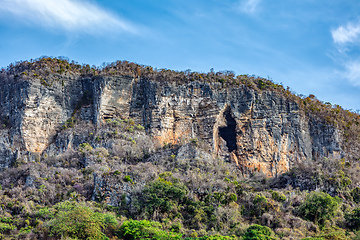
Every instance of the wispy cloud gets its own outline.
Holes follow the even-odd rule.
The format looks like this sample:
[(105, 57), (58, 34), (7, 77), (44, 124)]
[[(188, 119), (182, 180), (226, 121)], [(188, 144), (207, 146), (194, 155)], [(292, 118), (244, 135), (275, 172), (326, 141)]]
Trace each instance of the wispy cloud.
[(135, 32), (134, 27), (129, 23), (123, 20), (106, 10), (92, 3), (82, 0), (2, 0), (0, 6), (0, 14), (13, 16), (17, 20), (46, 27), (57, 30), (71, 32), (78, 32), (92, 34), (98, 34), (112, 32)]
[(360, 87), (360, 61), (350, 61), (352, 62), (348, 62), (345, 67), (346, 67), (345, 75), (348, 80), (355, 86)]
[(351, 43), (360, 42), (360, 23), (356, 24), (349, 23), (345, 26), (341, 26), (336, 29), (332, 30), (331, 32), (334, 43), (339, 44), (346, 44)]
[(241, 11), (249, 14), (253, 14), (257, 11), (258, 7), (262, 0), (241, 0), (240, 3), (240, 9)]
[(356, 87), (360, 87), (360, 60), (356, 53), (356, 49), (360, 43), (360, 22), (355, 24), (356, 23), (349, 23), (342, 25), (335, 29), (331, 30), (333, 41), (337, 50), (337, 52), (333, 58), (335, 62), (342, 66), (342, 70), (339, 73), (341, 78), (345, 78), (351, 85)]

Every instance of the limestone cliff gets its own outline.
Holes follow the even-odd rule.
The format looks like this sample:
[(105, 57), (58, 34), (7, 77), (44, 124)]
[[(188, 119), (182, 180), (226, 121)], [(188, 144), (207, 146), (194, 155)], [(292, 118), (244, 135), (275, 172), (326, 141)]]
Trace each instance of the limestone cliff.
[(120, 74), (102, 74), (95, 76), (84, 76), (78, 73), (70, 74), (50, 74), (45, 78), (33, 77), (19, 78), (10, 82), (3, 79), (0, 85), (1, 118), (9, 120), (0, 131), (0, 168), (8, 168), (19, 158), (32, 161), (43, 152), (57, 153), (81, 144), (81, 138), (62, 134), (64, 124), (75, 120), (91, 123), (95, 129), (107, 119), (118, 118), (130, 118), (145, 127), (147, 134), (160, 144), (183, 144), (194, 138), (208, 148), (213, 155), (232, 162), (246, 173), (250, 171), (260, 171), (270, 176), (274, 176), (287, 171), (295, 164), (306, 159), (329, 157), (341, 158), (347, 154), (342, 151), (343, 140), (341, 131), (335, 127), (305, 113), (296, 101), (280, 92), (268, 90), (256, 90), (245, 84), (237, 84), (225, 86), (219, 81), (203, 81), (196, 79), (189, 81), (160, 81), (144, 76), (127, 76)]

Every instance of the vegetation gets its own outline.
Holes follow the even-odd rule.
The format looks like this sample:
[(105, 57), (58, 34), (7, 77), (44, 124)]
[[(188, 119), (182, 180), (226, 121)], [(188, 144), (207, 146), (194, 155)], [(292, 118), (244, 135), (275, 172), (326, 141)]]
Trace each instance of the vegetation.
[[(76, 110), (63, 125), (60, 134), (72, 136), (74, 147), (56, 155), (50, 151), (17, 159), (13, 167), (0, 173), (0, 238), (7, 239), (185, 239), (189, 240), (240, 239), (360, 239), (360, 168), (358, 160), (360, 118), (358, 114), (343, 109), (339, 106), (321, 102), (314, 96), (298, 96), (286, 88), (267, 79), (246, 75), (236, 75), (231, 71), (198, 73), (188, 70), (179, 72), (121, 61), (97, 67), (70, 62), (66, 59), (43, 57), (37, 60), (15, 63), (0, 72), (0, 81), (15, 83), (26, 80), (39, 81), (43, 88), (66, 87), (71, 76), (80, 74), (93, 80), (106, 75), (124, 75), (140, 79), (148, 79), (167, 84), (182, 84), (194, 81), (208, 84), (213, 88), (241, 87), (258, 91), (272, 91), (283, 96), (286, 101), (296, 103), (309, 119), (309, 125), (320, 124), (325, 131), (336, 125), (344, 138), (344, 150), (350, 154), (347, 159), (308, 159), (276, 178), (269, 178), (257, 172), (245, 177), (239, 168), (228, 162), (207, 155), (201, 140), (193, 138), (177, 144), (166, 144), (154, 142), (146, 133), (147, 126), (142, 126), (136, 120), (120, 116), (109, 118), (97, 126), (80, 121), (79, 111), (93, 102), (91, 92), (84, 92), (83, 97), (78, 103), (74, 102)], [(201, 151), (198, 159), (182, 159), (178, 157), (179, 150), (184, 143), (193, 151)], [(12, 127), (10, 118), (1, 117), (1, 130), (6, 131)]]
[(247, 230), (244, 235), (243, 240), (272, 240), (277, 238), (273, 237), (273, 235), (274, 235), (271, 229), (265, 226), (257, 225), (256, 224), (251, 226), (247, 229)]
[(300, 216), (307, 220), (313, 221), (313, 222), (318, 224), (323, 225), (326, 220), (329, 220), (334, 217), (335, 213), (339, 206), (341, 199), (337, 197), (333, 198), (329, 194), (322, 192), (311, 192), (307, 197), (303, 203), (300, 206), (298, 210)]

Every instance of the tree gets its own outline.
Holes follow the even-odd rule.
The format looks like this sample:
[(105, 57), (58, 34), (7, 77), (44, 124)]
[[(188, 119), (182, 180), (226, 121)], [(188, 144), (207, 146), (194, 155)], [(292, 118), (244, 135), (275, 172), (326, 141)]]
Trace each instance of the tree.
[(96, 239), (108, 239), (102, 231), (109, 226), (115, 227), (118, 224), (114, 216), (110, 214), (104, 214), (92, 211), (89, 207), (78, 205), (73, 208), (67, 211), (61, 211), (56, 215), (55, 220), (49, 223), (50, 232), (50, 236), (68, 237), (78, 239), (89, 239), (87, 240)]
[(329, 194), (322, 192), (312, 192), (307, 196), (306, 200), (302, 203), (298, 209), (298, 212), (301, 217), (307, 220), (313, 221), (314, 223), (322, 225), (324, 224), (325, 220), (329, 220), (333, 217), (341, 202), (341, 199), (337, 197), (333, 198)]
[(353, 209), (351, 213), (349, 213), (345, 214), (345, 218), (349, 227), (349, 228), (353, 229), (360, 230), (360, 207), (356, 207), (358, 208)]
[(140, 221), (134, 220), (128, 220), (123, 223), (120, 228), (117, 235), (125, 240), (135, 240), (139, 239), (150, 240), (176, 240), (181, 239), (182, 233), (168, 232), (162, 230), (161, 224), (157, 222), (145, 220)]
[(245, 233), (243, 237), (243, 240), (275, 240), (276, 238), (272, 236), (273, 234), (272, 230), (268, 227), (255, 224), (255, 225), (250, 226)]
[(159, 212), (163, 213), (168, 212), (174, 207), (183, 202), (186, 198), (188, 190), (183, 184), (176, 181), (172, 182), (167, 181), (162, 178), (160, 178), (157, 180), (149, 183), (146, 187), (144, 191), (144, 195), (143, 196), (145, 201), (144, 206), (149, 214), (151, 215), (155, 212)]

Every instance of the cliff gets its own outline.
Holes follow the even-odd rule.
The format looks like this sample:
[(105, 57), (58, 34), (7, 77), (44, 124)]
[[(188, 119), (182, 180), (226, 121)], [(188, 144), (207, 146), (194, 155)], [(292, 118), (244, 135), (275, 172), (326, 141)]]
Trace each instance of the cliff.
[[(289, 89), (264, 78), (245, 75), (236, 75), (230, 71), (202, 73), (187, 71), (181, 72), (154, 68), (124, 61), (119, 61), (100, 68), (92, 67), (65, 60), (44, 57), (33, 61), (18, 62), (0, 71), (0, 206), (1, 237), (35, 239), (64, 238), (63, 234), (52, 233), (61, 219), (67, 230), (71, 221), (62, 220), (69, 213), (80, 224), (88, 225), (88, 217), (110, 219), (113, 224), (107, 228), (99, 227), (99, 232), (109, 237), (124, 237), (118, 232), (127, 221), (123, 219), (150, 220), (164, 227), (164, 231), (181, 233), (185, 237), (220, 235), (244, 237), (244, 229), (255, 223), (271, 228), (278, 237), (284, 239), (302, 239), (309, 237), (345, 236), (345, 232), (353, 236), (354, 217), (360, 204), (360, 115), (331, 104), (322, 102), (313, 95), (305, 96), (293, 94)], [(315, 219), (308, 219), (309, 207), (326, 209), (329, 214), (324, 226), (334, 226), (332, 233)], [(307, 205), (325, 201), (332, 206)]]
[[(234, 163), (234, 167), (239, 167), (244, 174), (256, 171), (262, 172), (269, 176), (276, 176), (287, 171), (296, 164), (306, 159), (333, 158), (345, 158), (352, 160), (359, 146), (346, 146), (343, 135), (343, 129), (338, 129), (337, 124), (326, 122), (324, 116), (306, 111), (302, 103), (308, 100), (294, 97), (288, 91), (262, 87), (266, 80), (247, 77), (236, 78), (225, 74), (226, 80), (214, 74), (207, 78), (201, 77), (178, 76), (176, 81), (172, 75), (163, 74), (161, 79), (150, 74), (143, 73), (130, 75), (120, 70), (115, 72), (105, 70), (88, 74), (84, 74), (69, 67), (67, 71), (63, 71), (62, 63), (56, 63), (50, 67), (41, 65), (40, 59), (40, 66), (33, 64), (19, 64), (2, 71), (0, 86), (0, 109), (3, 125), (1, 130), (0, 147), (0, 165), (2, 169), (11, 167), (16, 161), (35, 161), (45, 154), (54, 156), (72, 148), (76, 149), (81, 143), (88, 142), (95, 146), (109, 148), (110, 142), (97, 142), (92, 138), (67, 130), (75, 124), (87, 124), (83, 130), (95, 134), (107, 119), (130, 119), (135, 123), (145, 127), (146, 133), (154, 143), (161, 145), (167, 144), (180, 145), (196, 139), (211, 155)], [(352, 148), (351, 155), (343, 150)], [(228, 84), (230, 77), (235, 84)], [(259, 83), (260, 87), (253, 87), (254, 83)], [(140, 71), (150, 67), (141, 66)]]

